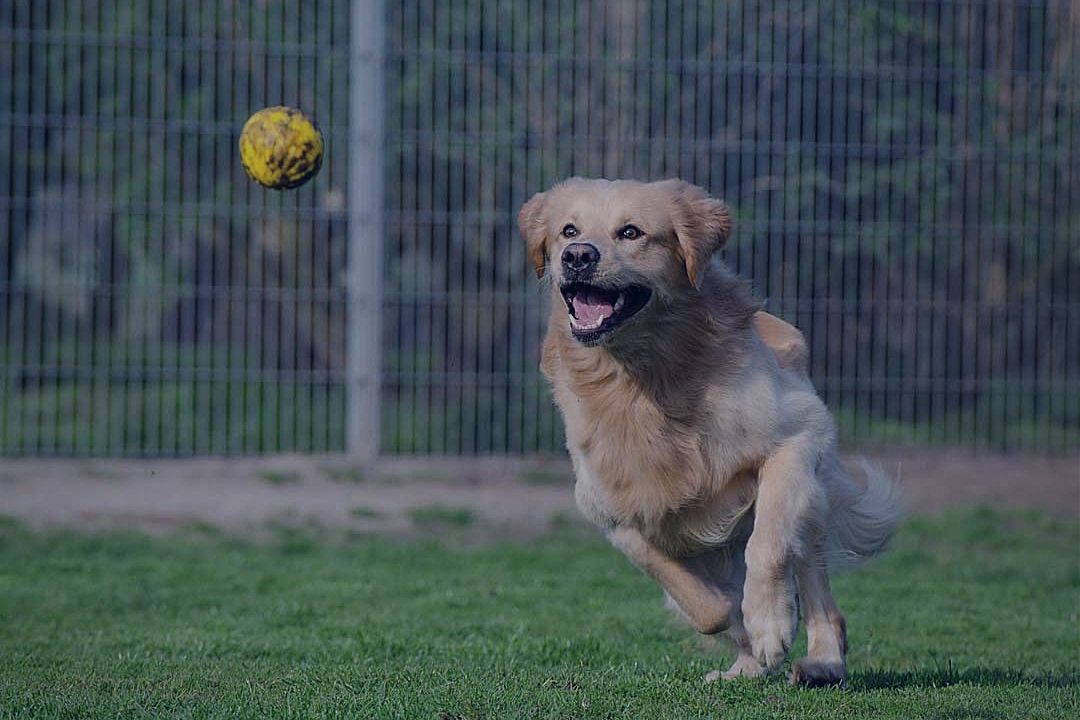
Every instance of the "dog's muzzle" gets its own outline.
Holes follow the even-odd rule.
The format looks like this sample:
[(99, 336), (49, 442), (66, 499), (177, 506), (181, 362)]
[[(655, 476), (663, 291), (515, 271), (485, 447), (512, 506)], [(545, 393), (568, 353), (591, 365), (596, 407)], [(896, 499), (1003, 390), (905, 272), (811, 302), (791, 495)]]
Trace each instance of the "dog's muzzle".
[(652, 295), (652, 291), (643, 285), (630, 285), (619, 287), (608, 287), (575, 281), (564, 283), (560, 288), (570, 319), (571, 332), (577, 340), (587, 345), (597, 344), (612, 334), (615, 330), (645, 307)]

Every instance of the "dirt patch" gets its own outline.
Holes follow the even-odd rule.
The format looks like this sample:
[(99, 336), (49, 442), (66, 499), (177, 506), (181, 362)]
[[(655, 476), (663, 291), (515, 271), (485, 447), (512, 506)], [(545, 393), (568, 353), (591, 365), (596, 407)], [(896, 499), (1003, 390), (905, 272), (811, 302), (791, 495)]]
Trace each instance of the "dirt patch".
[[(133, 528), (155, 532), (201, 524), (243, 534), (273, 525), (306, 525), (390, 534), (451, 533), (486, 537), (535, 537), (560, 524), (576, 521), (570, 464), (564, 459), (483, 458), (385, 459), (364, 468), (341, 456), (277, 456), (264, 458), (168, 460), (89, 460), (11, 459), (0, 461), (0, 512), (36, 527)], [(1080, 519), (1080, 454), (1054, 457), (1006, 456), (968, 452), (922, 451), (879, 453), (866, 457), (897, 478), (909, 509), (917, 512), (938, 510), (949, 506), (979, 504), (1040, 509), (1060, 517)]]

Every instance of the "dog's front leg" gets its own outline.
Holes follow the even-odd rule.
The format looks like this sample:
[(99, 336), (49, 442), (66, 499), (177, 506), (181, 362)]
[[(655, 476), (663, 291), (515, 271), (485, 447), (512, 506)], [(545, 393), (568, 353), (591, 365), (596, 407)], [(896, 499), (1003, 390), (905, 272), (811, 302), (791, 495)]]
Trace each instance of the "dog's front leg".
[(608, 532), (609, 541), (623, 553), (639, 568), (658, 582), (682, 611), (694, 629), (703, 634), (715, 634), (726, 630), (729, 626), (734, 608), (731, 600), (717, 589), (709, 586), (690, 570), (685, 563), (669, 555), (646, 539), (638, 530), (625, 526), (617, 526)]
[(742, 603), (743, 616), (755, 659), (769, 670), (775, 670), (784, 659), (793, 640), (797, 624), (794, 584), (794, 562), (807, 554), (806, 539), (812, 536), (826, 503), (824, 491), (817, 480), (815, 470), (820, 454), (820, 440), (805, 434), (789, 439), (765, 462), (760, 470), (753, 531), (746, 546), (747, 573)]

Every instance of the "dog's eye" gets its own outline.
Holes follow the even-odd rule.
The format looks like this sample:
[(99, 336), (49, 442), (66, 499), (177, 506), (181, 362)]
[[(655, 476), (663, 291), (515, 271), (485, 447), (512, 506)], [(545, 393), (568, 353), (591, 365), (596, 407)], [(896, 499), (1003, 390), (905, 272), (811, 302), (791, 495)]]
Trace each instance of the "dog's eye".
[(573, 224), (568, 224), (562, 229), (561, 233), (564, 237), (569, 238), (575, 237), (579, 234), (578, 230)]
[(638, 238), (643, 234), (641, 230), (635, 226), (631, 225), (627, 225), (618, 232), (618, 237), (622, 239), (631, 240)]

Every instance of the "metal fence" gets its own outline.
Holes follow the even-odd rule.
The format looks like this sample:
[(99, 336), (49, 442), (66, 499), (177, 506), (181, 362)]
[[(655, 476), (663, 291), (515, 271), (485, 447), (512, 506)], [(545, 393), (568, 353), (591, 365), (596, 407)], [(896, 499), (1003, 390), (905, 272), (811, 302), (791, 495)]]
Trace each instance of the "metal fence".
[[(338, 449), (343, 444), (345, 266), (349, 37), (348, 2), (252, 2), (248, 0), (0, 0), (0, 364), (0, 451), (6, 454), (159, 455)], [(246, 117), (257, 108), (284, 103), (303, 107), (319, 120), (329, 149), (320, 177), (309, 186), (286, 194), (261, 190), (246, 178), (237, 156), (237, 134)]]
[[(881, 0), (650, 2), (643, 0), (411, 0), (389, 3), (338, 0), (0, 0), (0, 454), (160, 455), (358, 448), (365, 413), (377, 412), (383, 453), (533, 453), (560, 449), (559, 419), (536, 369), (546, 301), (530, 271), (513, 221), (521, 202), (563, 176), (684, 177), (728, 199), (738, 227), (725, 258), (752, 281), (769, 309), (799, 325), (811, 345), (811, 372), (849, 441), (1061, 450), (1080, 446), (1080, 3), (1063, 0)], [(324, 170), (310, 185), (287, 194), (260, 190), (245, 178), (234, 147), (238, 128), (254, 109), (280, 103), (298, 105), (318, 119), (328, 142)], [(381, 367), (380, 393), (369, 392), (362, 369)]]

